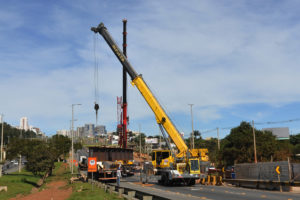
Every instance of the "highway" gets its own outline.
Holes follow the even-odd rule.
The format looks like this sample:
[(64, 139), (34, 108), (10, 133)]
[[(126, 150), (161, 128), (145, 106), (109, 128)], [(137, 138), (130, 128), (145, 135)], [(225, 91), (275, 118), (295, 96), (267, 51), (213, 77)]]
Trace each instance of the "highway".
[[(6, 161), (4, 165), (3, 166), (2, 172), (3, 174), (7, 174), (15, 172), (17, 172), (19, 168), (18, 165), (18, 160), (13, 160), (12, 162), (10, 161)], [(26, 160), (25, 158), (22, 158), (22, 169), (25, 166), (24, 163)]]
[(172, 186), (168, 187), (160, 185), (154, 182), (150, 182), (149, 184), (141, 185), (139, 182), (139, 176), (132, 177), (122, 178), (121, 187), (129, 187), (138, 188), (145, 191), (152, 191), (157, 195), (165, 197), (175, 199), (173, 200), (180, 199), (191, 200), (195, 199), (214, 200), (256, 200), (260, 199), (273, 200), (300, 200), (300, 194), (289, 192), (270, 191), (253, 189), (241, 188), (233, 186), (210, 186), (198, 184), (194, 186), (189, 187), (185, 186)]

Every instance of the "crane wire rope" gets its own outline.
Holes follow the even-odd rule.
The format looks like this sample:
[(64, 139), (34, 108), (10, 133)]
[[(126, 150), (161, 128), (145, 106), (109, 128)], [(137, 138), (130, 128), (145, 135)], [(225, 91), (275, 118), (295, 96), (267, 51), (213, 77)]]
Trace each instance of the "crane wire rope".
[(98, 123), (98, 119), (99, 101), (99, 59), (97, 54), (98, 38), (98, 37), (95, 33), (93, 37), (93, 41), (94, 59), (94, 98), (95, 96), (94, 108), (96, 112), (96, 127)]

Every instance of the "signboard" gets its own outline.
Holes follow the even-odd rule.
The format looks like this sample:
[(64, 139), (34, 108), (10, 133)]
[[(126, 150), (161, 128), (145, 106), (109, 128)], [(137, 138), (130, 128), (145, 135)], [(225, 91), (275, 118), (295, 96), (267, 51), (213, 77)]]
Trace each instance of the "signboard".
[(95, 157), (89, 157), (88, 160), (88, 172), (97, 172), (97, 158)]
[(145, 138), (146, 145), (147, 144), (158, 144), (158, 138)]
[(277, 166), (276, 169), (277, 174), (280, 175), (280, 166)]

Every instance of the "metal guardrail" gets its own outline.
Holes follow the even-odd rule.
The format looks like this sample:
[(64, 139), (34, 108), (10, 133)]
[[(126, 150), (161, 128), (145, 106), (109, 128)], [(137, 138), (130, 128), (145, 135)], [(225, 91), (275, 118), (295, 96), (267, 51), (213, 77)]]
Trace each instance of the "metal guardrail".
[(135, 199), (142, 200), (170, 200), (170, 199), (156, 195), (145, 192), (139, 191), (140, 190), (135, 190), (131, 188), (123, 187), (119, 187), (112, 184), (107, 183), (107, 184), (101, 182), (95, 181), (93, 181), (89, 179), (89, 181), (87, 181), (91, 184), (94, 184), (96, 187), (101, 188), (105, 191), (112, 194), (113, 193), (121, 197), (131, 200), (137, 200)]
[(263, 180), (256, 180), (240, 179), (223, 179), (224, 182), (232, 183), (237, 184), (243, 183), (258, 184), (256, 185), (262, 184), (266, 184), (280, 186), (278, 185), (285, 186), (300, 186), (300, 181), (284, 181), (278, 182), (280, 181)]

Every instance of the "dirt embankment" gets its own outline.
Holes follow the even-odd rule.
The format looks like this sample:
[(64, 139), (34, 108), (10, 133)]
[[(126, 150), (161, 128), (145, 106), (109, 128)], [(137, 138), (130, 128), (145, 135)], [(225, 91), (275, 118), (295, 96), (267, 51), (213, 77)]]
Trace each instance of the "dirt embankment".
[(62, 166), (57, 170), (55, 177), (54, 177), (52, 182), (48, 183), (45, 188), (40, 191), (36, 188), (33, 188), (31, 194), (30, 194), (26, 196), (21, 195), (21, 194), (14, 198), (9, 199), (11, 200), (64, 200), (68, 198), (69, 198), (72, 193), (72, 189), (71, 187), (67, 187), (68, 183), (67, 180), (64, 180), (61, 178), (63, 173), (65, 172), (66, 168), (64, 165), (60, 165)]

